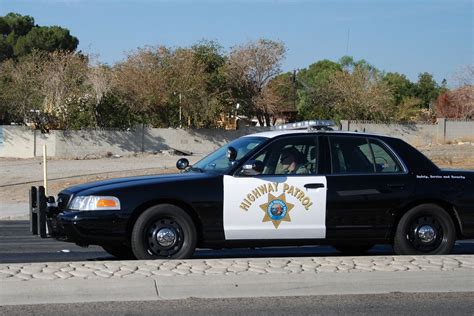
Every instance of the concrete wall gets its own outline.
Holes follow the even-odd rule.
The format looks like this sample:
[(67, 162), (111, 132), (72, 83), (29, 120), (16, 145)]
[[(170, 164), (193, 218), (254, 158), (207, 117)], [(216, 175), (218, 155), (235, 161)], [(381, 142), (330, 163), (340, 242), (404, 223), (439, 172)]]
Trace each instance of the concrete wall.
[[(198, 129), (194, 130), (180, 129), (158, 129), (137, 127), (136, 129), (128, 131), (102, 130), (78, 131), (52, 131), (48, 134), (42, 134), (27, 127), (13, 126), (0, 126), (0, 157), (28, 158), (42, 155), (42, 147), (45, 143), (48, 148), (48, 155), (52, 157), (65, 158), (86, 158), (90, 156), (103, 156), (109, 153), (123, 155), (139, 152), (157, 152), (163, 150), (175, 149), (190, 151), (194, 153), (207, 153), (240, 136), (263, 130), (256, 128), (227, 131), (214, 129)], [(416, 146), (457, 141), (474, 141), (474, 121), (453, 121), (439, 118), (435, 124), (418, 123), (396, 124), (384, 124), (369, 122), (341, 121), (341, 130), (362, 131), (399, 137)]]
[(356, 131), (373, 133), (392, 136), (401, 138), (415, 146), (419, 146), (431, 144), (461, 141), (474, 141), (474, 121), (458, 120), (451, 120), (440, 118), (434, 123), (411, 123), (391, 124), (376, 123), (364, 121), (355, 121), (341, 120), (341, 130)]
[(42, 147), (45, 143), (48, 148), (48, 155), (55, 156), (55, 132), (48, 134), (42, 134), (38, 131), (34, 131), (28, 127), (18, 126), (0, 126), (1, 131), (0, 135), (2, 138), (0, 141), (0, 157), (28, 158), (33, 157), (36, 155), (42, 155)]
[(14, 126), (1, 126), (3, 137), (0, 141), (0, 157), (29, 158), (42, 155), (42, 145), (47, 144), (48, 156), (60, 158), (85, 158), (92, 156), (103, 156), (109, 153), (121, 155), (126, 155), (138, 152), (156, 152), (173, 149), (189, 151), (195, 153), (207, 153), (238, 137), (259, 131), (257, 128), (250, 129), (232, 130), (228, 131), (213, 129), (188, 130), (184, 129), (170, 129), (138, 128), (128, 131), (106, 130), (58, 131), (52, 131), (48, 134), (43, 134), (26, 127)]
[(453, 120), (445, 120), (445, 141), (453, 141), (457, 140), (462, 141), (469, 141), (474, 142), (474, 121), (460, 120), (455, 121)]

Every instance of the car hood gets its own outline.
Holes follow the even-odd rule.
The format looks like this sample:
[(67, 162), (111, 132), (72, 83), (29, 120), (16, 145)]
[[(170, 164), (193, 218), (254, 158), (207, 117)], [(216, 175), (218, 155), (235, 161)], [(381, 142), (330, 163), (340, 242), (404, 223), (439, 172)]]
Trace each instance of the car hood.
[(113, 186), (118, 187), (122, 187), (131, 186), (137, 184), (154, 184), (175, 181), (179, 181), (197, 179), (206, 178), (215, 176), (217, 175), (213, 173), (189, 172), (183, 172), (185, 173), (166, 174), (160, 175), (140, 176), (117, 178), (106, 180), (86, 183), (69, 187), (59, 193), (70, 195), (75, 195), (80, 192), (93, 189), (99, 189), (103, 187), (109, 187)]

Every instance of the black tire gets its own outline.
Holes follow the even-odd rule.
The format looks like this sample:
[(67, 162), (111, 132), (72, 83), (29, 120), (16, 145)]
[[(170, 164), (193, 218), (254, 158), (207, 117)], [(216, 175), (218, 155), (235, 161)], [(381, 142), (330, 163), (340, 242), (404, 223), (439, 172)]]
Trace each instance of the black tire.
[(413, 208), (403, 215), (398, 224), (394, 239), (393, 246), (395, 253), (399, 255), (425, 255), (448, 254), (452, 251), (456, 238), (456, 230), (453, 221), (448, 213), (444, 209), (437, 205), (433, 204), (423, 204)]
[[(160, 204), (147, 209), (138, 219), (135, 224), (132, 233), (131, 239), (132, 249), (137, 259), (181, 259), (190, 258), (194, 252), (196, 246), (197, 238), (196, 228), (190, 216), (183, 210), (175, 205), (167, 204)], [(173, 244), (165, 245), (160, 244), (158, 236), (166, 230), (167, 235), (162, 238), (160, 242)]]
[(124, 245), (102, 245), (101, 247), (108, 253), (113, 256), (119, 259), (124, 260), (132, 260), (136, 259), (136, 258), (131, 248)]
[(368, 243), (339, 243), (337, 244), (333, 244), (332, 246), (338, 251), (345, 255), (359, 255), (364, 254), (372, 248), (373, 248), (374, 244)]

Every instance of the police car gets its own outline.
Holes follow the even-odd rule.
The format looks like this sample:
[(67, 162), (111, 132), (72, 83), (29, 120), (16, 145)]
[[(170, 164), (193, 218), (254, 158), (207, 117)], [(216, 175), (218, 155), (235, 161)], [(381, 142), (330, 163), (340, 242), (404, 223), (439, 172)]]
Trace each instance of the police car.
[(56, 197), (44, 197), (44, 187), (30, 189), (31, 231), (43, 237), (51, 237), (83, 246), (99, 245), (115, 257), (146, 259), (191, 257), (196, 248), (253, 247), (326, 244), (346, 253), (363, 253), (376, 244), (392, 244), (396, 254), (405, 255), (450, 253), (456, 240), (474, 238), (474, 172), (440, 169), (416, 149), (400, 139), (372, 134), (332, 131), (329, 121), (307, 121), (278, 127), (274, 130), (245, 136), (232, 141), (191, 166), (186, 158), (179, 159), (176, 167), (182, 171), (176, 174), (122, 178), (84, 184), (65, 189)]

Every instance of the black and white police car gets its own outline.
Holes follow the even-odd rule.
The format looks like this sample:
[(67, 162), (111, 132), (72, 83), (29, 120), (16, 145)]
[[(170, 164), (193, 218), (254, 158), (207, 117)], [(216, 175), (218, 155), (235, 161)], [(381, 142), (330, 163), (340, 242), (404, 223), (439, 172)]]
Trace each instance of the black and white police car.
[(441, 170), (420, 152), (400, 139), (372, 134), (332, 131), (328, 121), (307, 121), (278, 127), (276, 130), (249, 135), (234, 140), (191, 166), (185, 158), (178, 160), (177, 166), (182, 172), (176, 174), (123, 178), (77, 185), (63, 190), (56, 199), (44, 196), (44, 187), (32, 188), (30, 196), (31, 230), (42, 237), (51, 237), (83, 246), (99, 245), (115, 257), (144, 259), (167, 258), (190, 258), (196, 248), (253, 247), (328, 244), (343, 252), (363, 253), (376, 244), (392, 244), (396, 254), (449, 254), (456, 240), (474, 238), (474, 172)]

